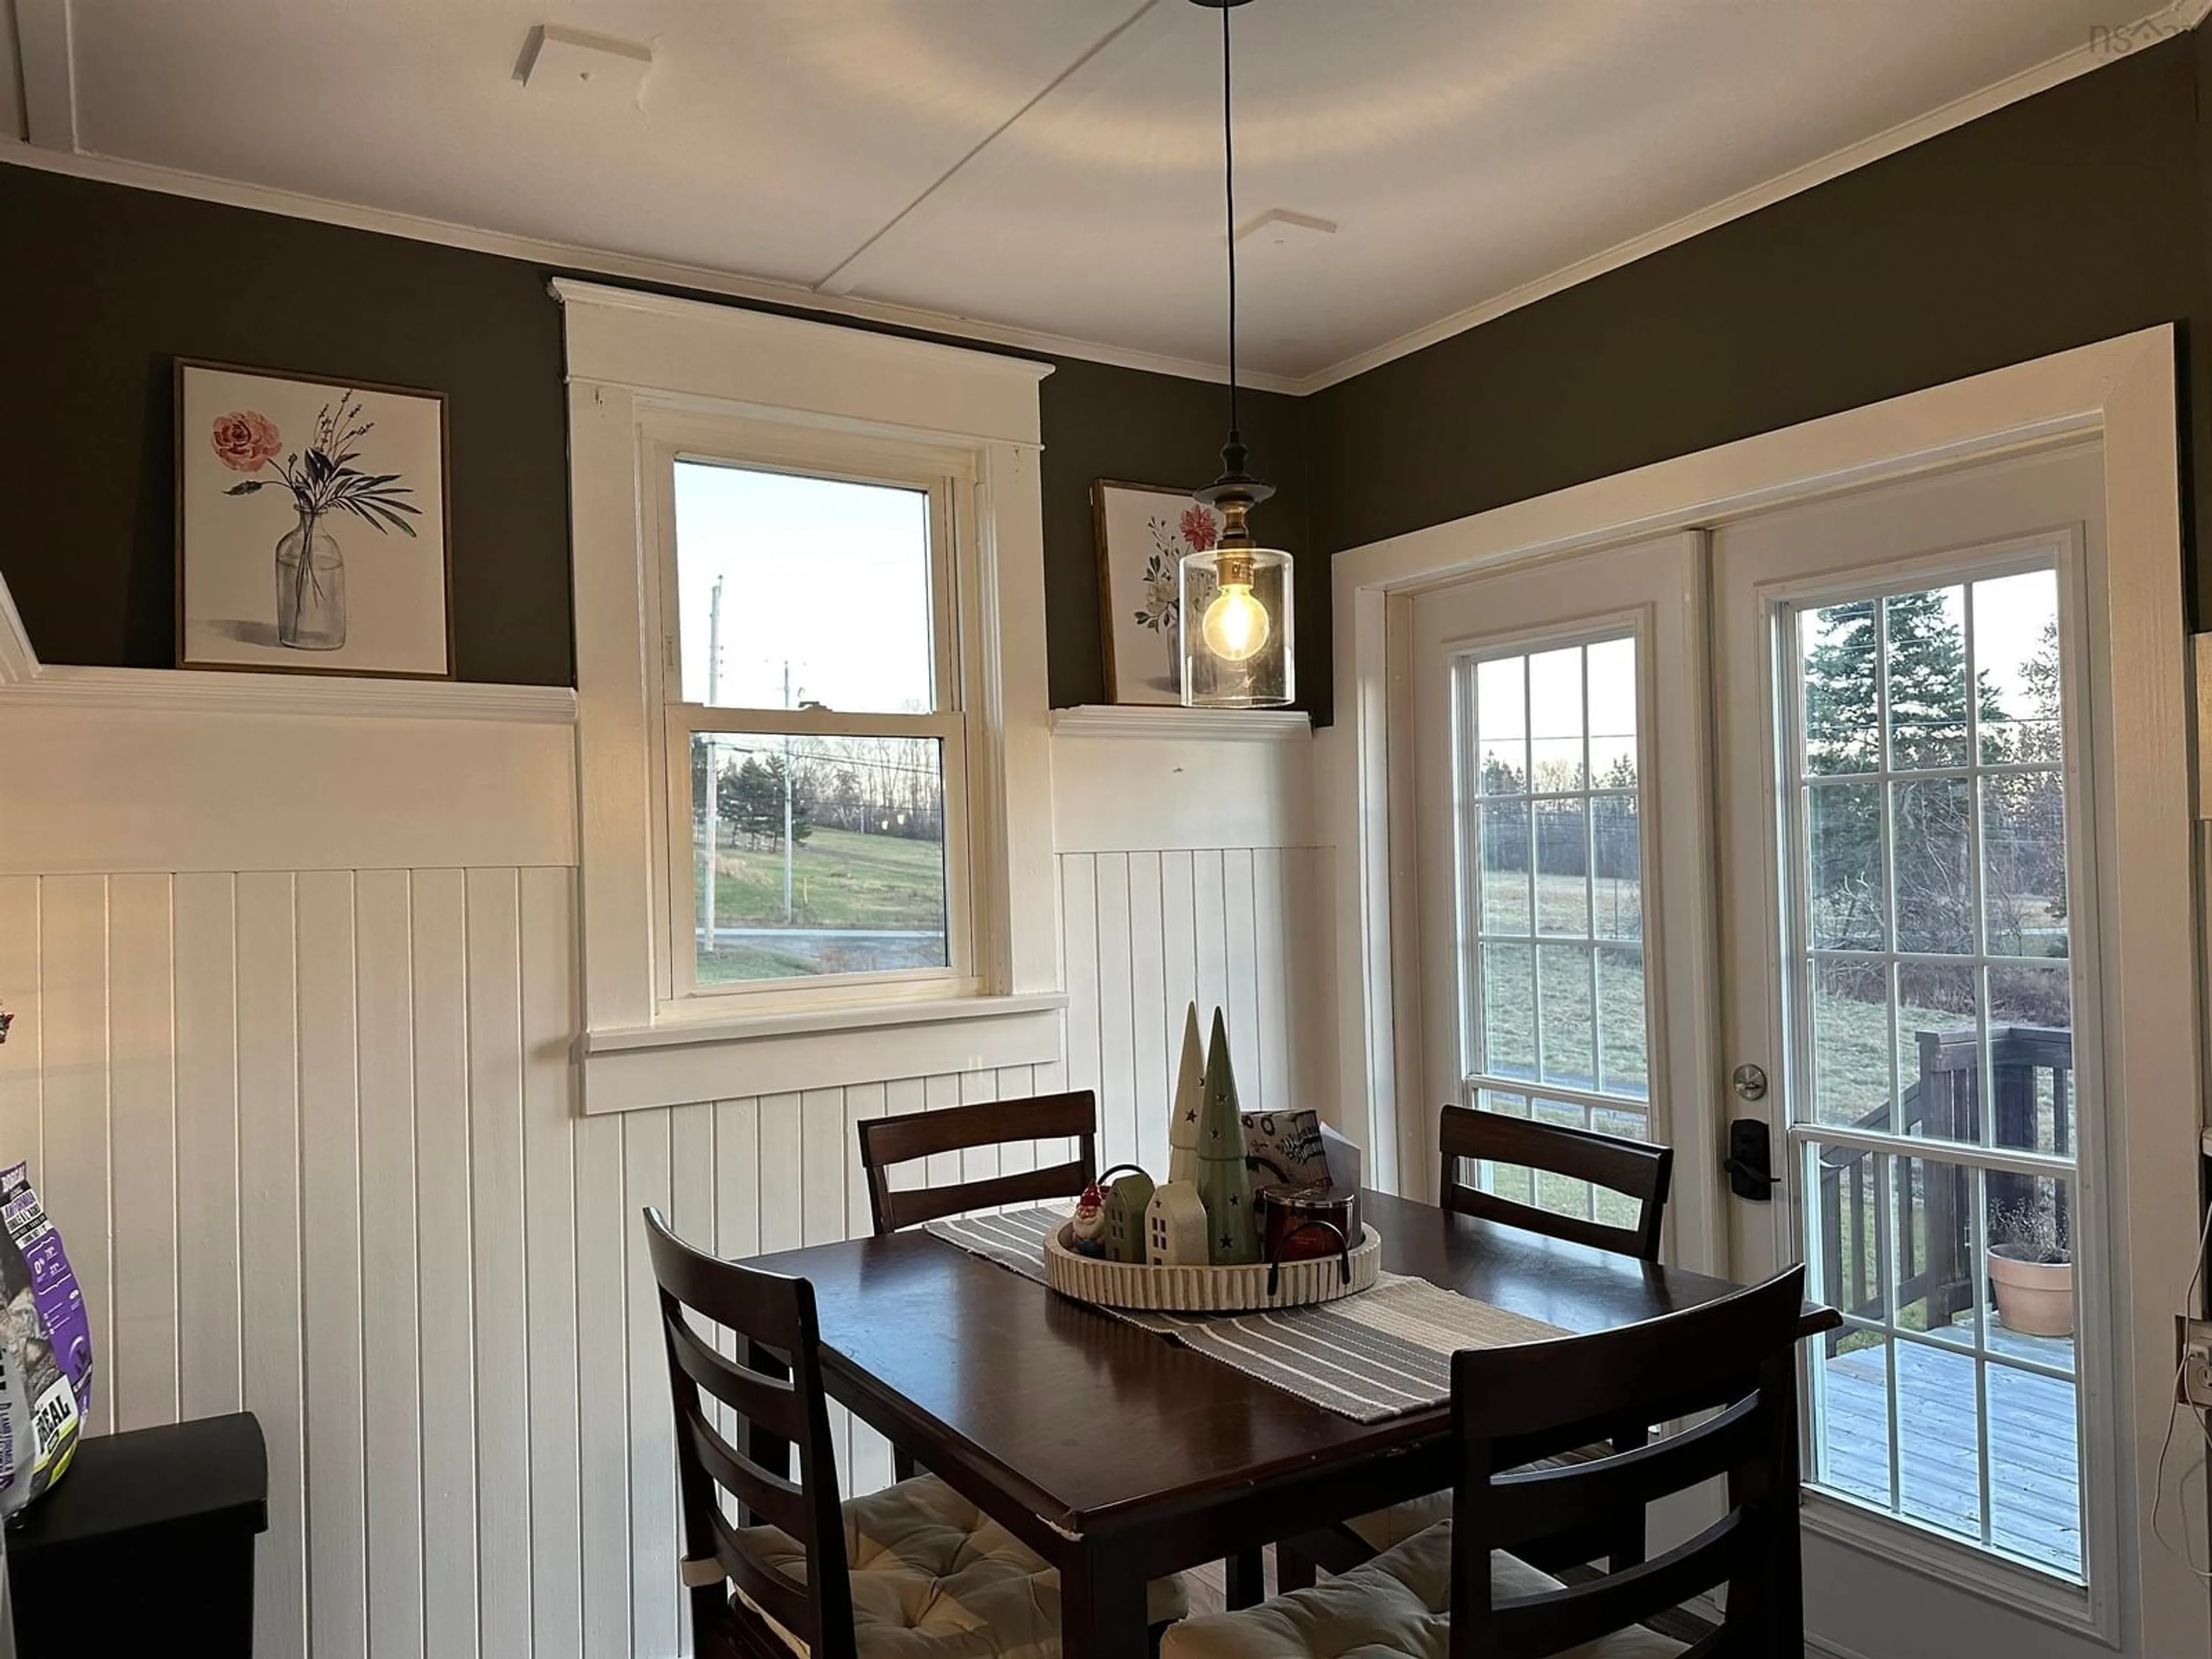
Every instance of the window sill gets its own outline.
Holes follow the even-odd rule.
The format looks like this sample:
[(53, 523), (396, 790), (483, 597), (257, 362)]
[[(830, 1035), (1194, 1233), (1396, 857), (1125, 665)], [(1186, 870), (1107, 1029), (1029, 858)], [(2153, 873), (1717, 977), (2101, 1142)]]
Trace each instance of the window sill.
[(587, 1030), (578, 1042), (584, 1112), (592, 1115), (1060, 1060), (1064, 993), (1039, 994), (836, 1006), (758, 1014), (675, 1018), (648, 1026)]

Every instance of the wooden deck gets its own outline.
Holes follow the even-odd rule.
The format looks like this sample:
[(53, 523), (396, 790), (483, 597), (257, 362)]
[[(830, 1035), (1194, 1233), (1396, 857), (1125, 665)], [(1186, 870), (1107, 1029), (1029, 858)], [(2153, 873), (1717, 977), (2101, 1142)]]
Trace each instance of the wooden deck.
[[(2082, 1572), (2079, 1462), (2074, 1383), (1992, 1364), (1989, 1368), (1990, 1530), (1996, 1547), (2053, 1571), (2075, 1577)], [(1960, 1353), (1908, 1341), (1896, 1345), (1899, 1406), (1899, 1505), (1910, 1517), (1978, 1541), (1981, 1535), (1973, 1360), (1963, 1330)], [(1827, 1360), (1821, 1483), (1887, 1508), (1889, 1488), (1887, 1365), (1878, 1344)], [(2023, 1337), (1993, 1327), (1991, 1348), (2057, 1365), (2072, 1364), (2071, 1341)]]

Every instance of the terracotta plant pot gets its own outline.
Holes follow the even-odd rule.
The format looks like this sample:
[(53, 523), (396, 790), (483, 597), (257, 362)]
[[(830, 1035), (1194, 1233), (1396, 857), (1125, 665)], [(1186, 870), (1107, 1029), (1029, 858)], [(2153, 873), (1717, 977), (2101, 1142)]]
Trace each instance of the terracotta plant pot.
[(2011, 1246), (1994, 1246), (1988, 1251), (1987, 1266), (1993, 1284), (1999, 1317), (2006, 1328), (2021, 1334), (2056, 1338), (2071, 1336), (2074, 1328), (2073, 1269), (2070, 1261), (2047, 1263), (2026, 1261), (2007, 1254)]

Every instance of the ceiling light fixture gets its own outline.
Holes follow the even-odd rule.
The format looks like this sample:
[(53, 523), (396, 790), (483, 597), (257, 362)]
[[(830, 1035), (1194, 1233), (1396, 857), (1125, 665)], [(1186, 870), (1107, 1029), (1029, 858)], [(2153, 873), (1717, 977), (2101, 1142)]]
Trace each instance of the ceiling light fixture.
[(1237, 301), (1231, 35), (1231, 12), (1247, 0), (1193, 0), (1193, 3), (1221, 11), (1223, 114), (1228, 297), (1229, 434), (1222, 453), (1223, 473), (1194, 499), (1218, 510), (1223, 524), (1215, 546), (1186, 554), (1180, 562), (1179, 588), (1182, 653), (1182, 697), (1186, 707), (1255, 708), (1284, 706), (1294, 698), (1292, 558), (1286, 551), (1257, 546), (1247, 523), (1250, 510), (1273, 495), (1273, 487), (1251, 476), (1239, 426), (1237, 367)]

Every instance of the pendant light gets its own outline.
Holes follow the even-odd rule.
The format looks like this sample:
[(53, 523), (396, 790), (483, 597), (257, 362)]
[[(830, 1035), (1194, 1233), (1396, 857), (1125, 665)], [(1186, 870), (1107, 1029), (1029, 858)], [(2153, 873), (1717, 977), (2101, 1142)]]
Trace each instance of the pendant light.
[(1222, 27), (1223, 113), (1228, 284), (1229, 429), (1221, 476), (1194, 498), (1218, 510), (1223, 524), (1215, 546), (1184, 554), (1178, 570), (1182, 660), (1182, 699), (1186, 707), (1259, 708), (1284, 706), (1294, 698), (1292, 558), (1286, 551), (1258, 546), (1247, 523), (1250, 510), (1273, 495), (1273, 489), (1249, 473), (1248, 453), (1238, 427), (1237, 359), (1237, 307), (1230, 12), (1246, 0), (1192, 0), (1194, 3), (1221, 11)]

